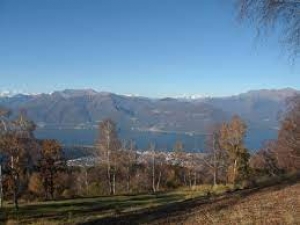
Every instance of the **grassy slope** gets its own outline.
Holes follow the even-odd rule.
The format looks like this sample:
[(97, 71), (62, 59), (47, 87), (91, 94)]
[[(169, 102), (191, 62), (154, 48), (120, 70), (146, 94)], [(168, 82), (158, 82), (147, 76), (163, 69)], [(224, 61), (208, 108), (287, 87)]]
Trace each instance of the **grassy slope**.
[(191, 210), (180, 213), (177, 215), (172, 214), (167, 219), (161, 219), (151, 223), (152, 224), (165, 224), (202, 225), (212, 225), (216, 224), (225, 225), (232, 225), (237, 224), (241, 225), (245, 224), (259, 224), (282, 225), (286, 224), (295, 225), (300, 224), (300, 182), (293, 184), (284, 184), (276, 185), (272, 187), (255, 190), (247, 190), (234, 193), (229, 196), (214, 199), (208, 204), (203, 204), (196, 207)]
[(205, 196), (206, 190), (201, 189), (197, 191), (192, 192), (186, 189), (154, 195), (122, 196), (90, 198), (85, 198), (62, 201), (23, 205), (20, 211), (16, 213), (10, 208), (0, 212), (0, 225), (4, 218), (13, 218), (19, 220), (14, 224), (45, 224), (49, 225), (74, 224), (86, 225), (101, 224), (128, 224), (132, 225), (137, 224), (183, 224), (187, 225), (206, 224), (270, 224), (300, 224), (300, 182), (290, 180), (270, 187), (236, 191), (222, 195), (214, 196)]
[(11, 205), (7, 205), (3, 210), (0, 210), (0, 225), (10, 220), (11, 224), (23, 224), (72, 224), (85, 223), (91, 221), (96, 221), (111, 217), (116, 218), (116, 215), (132, 215), (136, 212), (148, 211), (153, 208), (162, 207), (195, 198), (200, 196), (205, 195), (205, 191), (201, 190), (195, 191), (191, 191), (187, 189), (181, 189), (175, 191), (153, 195), (120, 196), (106, 197), (79, 198), (70, 200), (47, 202), (28, 204), (22, 204), (19, 211), (16, 212)]

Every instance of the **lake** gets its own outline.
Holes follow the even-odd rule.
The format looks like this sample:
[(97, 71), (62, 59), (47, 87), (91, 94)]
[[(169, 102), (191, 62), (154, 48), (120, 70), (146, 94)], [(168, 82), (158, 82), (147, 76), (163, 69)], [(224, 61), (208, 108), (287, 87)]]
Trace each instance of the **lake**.
[[(176, 141), (183, 141), (186, 151), (200, 151), (204, 149), (205, 135), (194, 135), (192, 136), (187, 134), (169, 133), (146, 132), (138, 131), (119, 131), (119, 137), (122, 141), (124, 139), (129, 140), (131, 139), (135, 141), (139, 149), (143, 150), (147, 149), (150, 143), (155, 143), (158, 149), (166, 151), (171, 151)], [(44, 139), (56, 139), (65, 145), (93, 145), (98, 135), (98, 130), (70, 129), (38, 129), (35, 134), (37, 138)], [(247, 146), (250, 150), (254, 151), (260, 148), (265, 140), (274, 139), (277, 137), (277, 131), (269, 129), (261, 130), (257, 130), (253, 129), (249, 130), (245, 141)]]

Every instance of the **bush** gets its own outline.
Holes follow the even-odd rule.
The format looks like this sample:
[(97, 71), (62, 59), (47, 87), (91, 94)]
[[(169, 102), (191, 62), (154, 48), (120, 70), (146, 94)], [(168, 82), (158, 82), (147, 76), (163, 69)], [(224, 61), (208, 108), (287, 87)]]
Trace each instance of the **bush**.
[(247, 189), (256, 187), (257, 185), (256, 181), (252, 179), (248, 180), (243, 180), (241, 183), (241, 188), (243, 189)]
[(172, 179), (173, 180), (168, 180), (166, 183), (167, 190), (168, 189), (174, 189), (179, 187), (181, 185), (179, 183)]
[(30, 178), (28, 186), (29, 191), (35, 195), (37, 197), (41, 197), (43, 193), (43, 187), (42, 180), (39, 174), (37, 173), (33, 173)]
[(61, 196), (64, 198), (71, 198), (75, 197), (75, 194), (73, 190), (69, 189), (65, 189), (62, 193)]
[(19, 222), (15, 220), (9, 219), (8, 221), (7, 219), (6, 225), (19, 225)]
[(219, 194), (227, 193), (228, 192), (232, 190), (233, 189), (229, 186), (222, 184), (220, 184), (213, 187), (213, 193), (218, 195)]
[(261, 177), (260, 177), (256, 179), (256, 183), (258, 187), (265, 187), (274, 185), (279, 183), (283, 180), (282, 179), (281, 177), (273, 177), (267, 176), (263, 176)]
[(89, 186), (88, 191), (88, 195), (93, 196), (98, 196), (102, 195), (109, 194), (108, 192), (104, 192), (104, 190), (101, 184), (97, 182), (92, 182)]

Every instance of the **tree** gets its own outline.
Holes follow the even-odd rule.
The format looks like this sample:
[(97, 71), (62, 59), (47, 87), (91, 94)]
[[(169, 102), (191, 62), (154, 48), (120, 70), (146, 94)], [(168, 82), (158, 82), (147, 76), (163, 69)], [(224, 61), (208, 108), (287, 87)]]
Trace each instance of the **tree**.
[(156, 187), (155, 183), (156, 177), (155, 169), (156, 163), (156, 159), (155, 144), (151, 143), (150, 146), (149, 151), (151, 152), (152, 164), (151, 162), (152, 176), (152, 189), (153, 193), (156, 193)]
[[(130, 141), (127, 147), (123, 148), (125, 147), (121, 148), (126, 151), (121, 152), (123, 157), (126, 170), (126, 184), (127, 192), (132, 192), (132, 176), (134, 172), (134, 168), (136, 163), (137, 157), (136, 151), (136, 147), (134, 141), (130, 140)], [(124, 141), (122, 145), (124, 146), (125, 145), (126, 147), (126, 142)]]
[(300, 169), (300, 111), (300, 94), (288, 100), (288, 106), (286, 114), (284, 119), (282, 120), (279, 132), (278, 133), (277, 148), (276, 153), (278, 156), (278, 162), (280, 167), (286, 170), (296, 170)]
[(52, 200), (54, 197), (54, 183), (55, 177), (58, 173), (60, 169), (64, 166), (64, 159), (62, 149), (60, 144), (55, 140), (43, 140), (41, 146), (42, 144), (41, 151), (41, 157), (39, 161), (39, 168), (40, 172), (43, 182), (44, 191), (45, 199), (47, 199), (49, 195)]
[(267, 174), (273, 176), (275, 176), (281, 173), (278, 162), (277, 149), (278, 145), (277, 144), (277, 140), (270, 140), (266, 142), (265, 142), (262, 148), (250, 158), (250, 167), (254, 169), (257, 173)]
[[(7, 134), (9, 128), (7, 122), (7, 120), (10, 114), (10, 111), (4, 108), (0, 108), (0, 145), (1, 143), (1, 138)], [(0, 208), (4, 207), (3, 206), (3, 179), (2, 162), (3, 158), (2, 155), (0, 155)], [(0, 152), (1, 154), (1, 149), (0, 148)]]
[[(4, 165), (4, 169), (6, 172), (6, 176), (10, 179), (11, 189), (13, 193), (13, 201), (16, 209), (18, 209), (18, 199), (21, 191), (29, 177), (29, 171), (32, 164), (31, 151), (34, 145), (35, 139), (33, 133), (35, 126), (33, 122), (26, 117), (21, 114), (16, 120), (9, 120), (10, 110), (1, 109), (0, 112), (1, 127), (0, 132), (0, 144), (1, 156)], [(28, 126), (29, 123), (32, 126)]]
[(7, 134), (2, 140), (2, 146), (3, 152), (5, 159), (5, 166), (7, 173), (8, 178), (11, 180), (12, 187), (11, 187), (13, 194), (13, 200), (15, 208), (16, 209), (18, 209), (18, 200), (21, 188), (22, 183), (21, 185), (22, 177), (26, 175), (27, 161), (28, 155), (26, 151), (26, 142), (18, 137), (14, 134)]
[(0, 160), (0, 208), (4, 207), (3, 206), (3, 188), (2, 181), (3, 183), (2, 168), (2, 163)]
[[(174, 165), (174, 169), (175, 183), (178, 184), (180, 179), (181, 171), (185, 172), (184, 171), (184, 164), (184, 146), (182, 142), (177, 140), (173, 148), (174, 160), (175, 161)], [(184, 181), (185, 179), (185, 173), (184, 175)]]
[(3, 108), (0, 108), (0, 135), (6, 134), (9, 130), (10, 128), (8, 119), (11, 114), (11, 111), (7, 109)]
[(246, 132), (247, 128), (245, 123), (237, 116), (233, 116), (230, 122), (222, 124), (220, 131), (220, 145), (223, 150), (225, 150), (229, 160), (229, 166), (227, 171), (228, 175), (234, 186), (235, 186), (237, 177), (239, 172), (243, 172), (240, 170), (248, 163), (247, 159), (249, 159), (249, 154), (247, 150), (244, 145), (244, 139)]
[(186, 155), (185, 153), (184, 162), (184, 167), (187, 168), (188, 172), (188, 178), (189, 188), (192, 189), (193, 183), (193, 179), (192, 174), (194, 171), (194, 178), (196, 174), (196, 169), (194, 169), (198, 166), (198, 162), (195, 159), (195, 153), (187, 153)]
[(284, 42), (287, 46), (289, 51), (295, 56), (300, 53), (300, 0), (237, 0), (239, 8), (240, 17), (243, 19), (248, 19), (256, 25), (259, 32), (263, 31), (267, 31), (273, 29), (281, 32), (282, 38)]
[(206, 141), (206, 154), (202, 159), (206, 165), (209, 169), (213, 176), (213, 184), (215, 187), (218, 183), (219, 177), (219, 170), (226, 166), (226, 162), (227, 158), (226, 157), (226, 153), (221, 149), (220, 142), (220, 136), (221, 136), (220, 132), (221, 126), (217, 124), (215, 124), (209, 129)]
[(28, 187), (29, 191), (30, 191), (36, 195), (37, 197), (41, 197), (43, 193), (43, 187), (44, 189), (42, 179), (40, 175), (40, 174), (35, 172), (35, 173), (32, 174), (29, 181)]
[(116, 128), (116, 124), (110, 119), (106, 119), (99, 123), (99, 136), (96, 143), (96, 147), (98, 150), (98, 154), (101, 159), (105, 164), (107, 169), (107, 177), (109, 193), (110, 195), (114, 195), (116, 192), (115, 188), (117, 159), (117, 152), (120, 148), (121, 144), (118, 138), (118, 136)]

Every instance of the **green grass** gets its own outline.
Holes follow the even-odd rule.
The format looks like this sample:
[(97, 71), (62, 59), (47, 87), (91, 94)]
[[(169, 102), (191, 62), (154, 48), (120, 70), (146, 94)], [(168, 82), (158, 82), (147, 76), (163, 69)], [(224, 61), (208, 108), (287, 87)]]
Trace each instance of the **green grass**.
[(212, 191), (211, 186), (199, 186), (193, 190), (189, 190), (188, 188), (182, 188), (174, 191), (159, 193), (154, 195), (148, 194), (141, 195), (123, 196), (96, 197), (72, 199), (68, 200), (22, 204), (20, 206), (20, 210), (15, 211), (12, 205), (6, 205), (4, 209), (0, 211), (0, 223), (5, 223), (5, 221), (16, 221), (22, 224), (71, 224), (81, 223), (101, 218), (115, 216), (127, 213), (130, 214), (141, 210), (150, 209), (191, 199), (202, 196), (205, 196)]

